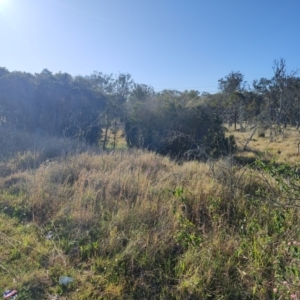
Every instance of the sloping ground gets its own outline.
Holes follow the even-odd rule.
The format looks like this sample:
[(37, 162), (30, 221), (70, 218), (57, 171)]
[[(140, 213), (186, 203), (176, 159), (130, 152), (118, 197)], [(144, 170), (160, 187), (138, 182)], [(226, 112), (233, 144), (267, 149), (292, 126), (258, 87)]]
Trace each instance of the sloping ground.
[[(141, 151), (122, 151), (109, 154), (91, 155), (85, 153), (45, 162), (34, 169), (12, 167), (14, 160), (1, 164), (5, 170), (0, 178), (0, 241), (0, 290), (17, 289), (22, 299), (50, 299), (55, 296), (65, 299), (280, 299), (287, 299), (299, 290), (298, 269), (299, 265), (298, 244), (300, 240), (298, 201), (298, 175), (288, 166), (266, 165), (260, 162), (254, 168), (240, 167), (229, 159), (206, 163), (190, 162), (179, 165), (164, 157)], [(75, 281), (67, 286), (59, 285), (59, 276), (71, 276)]]

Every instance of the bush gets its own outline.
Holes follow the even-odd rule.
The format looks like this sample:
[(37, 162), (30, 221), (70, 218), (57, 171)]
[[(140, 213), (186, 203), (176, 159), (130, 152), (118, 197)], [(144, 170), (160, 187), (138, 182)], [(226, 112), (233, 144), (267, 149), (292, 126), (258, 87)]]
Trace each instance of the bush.
[(216, 115), (211, 113), (208, 108), (202, 106), (188, 107), (176, 102), (171, 102), (157, 101), (150, 106), (149, 103), (142, 103), (133, 107), (131, 112), (126, 121), (125, 126), (126, 139), (129, 147), (133, 147), (146, 149), (175, 158), (196, 159), (202, 160), (212, 157), (214, 158), (234, 152), (236, 148), (234, 137), (232, 136), (228, 138), (225, 137), (225, 129), (222, 125), (222, 120)]

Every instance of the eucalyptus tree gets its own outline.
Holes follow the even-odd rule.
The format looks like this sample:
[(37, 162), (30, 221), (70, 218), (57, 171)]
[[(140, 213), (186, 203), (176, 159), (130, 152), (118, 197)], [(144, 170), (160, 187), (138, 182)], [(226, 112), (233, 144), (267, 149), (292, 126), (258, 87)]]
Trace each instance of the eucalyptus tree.
[(101, 72), (95, 71), (94, 71), (92, 75), (86, 77), (88, 78), (92, 86), (92, 88), (104, 94), (112, 94), (114, 89), (114, 84), (115, 78), (114, 80), (113, 74), (105, 74)]
[(144, 102), (154, 97), (155, 96), (155, 92), (152, 86), (151, 86), (144, 84), (133, 83), (133, 85), (128, 99), (128, 103), (132, 104), (142, 102)]
[(254, 91), (259, 95), (263, 97), (264, 103), (261, 112), (261, 118), (270, 128), (274, 125), (279, 130), (281, 126), (285, 127), (289, 124), (294, 124), (299, 121), (299, 116), (298, 109), (300, 105), (299, 102), (300, 97), (299, 92), (299, 80), (296, 76), (298, 70), (287, 71), (285, 60), (281, 58), (280, 60), (275, 60), (273, 66), (274, 76), (270, 79), (262, 78), (253, 82)]
[(286, 123), (287, 112), (290, 105), (291, 97), (291, 92), (293, 88), (293, 79), (296, 74), (295, 70), (289, 73), (288, 73), (286, 68), (286, 64), (285, 60), (281, 58), (280, 60), (275, 60), (273, 67), (274, 74), (273, 81), (273, 88), (276, 89), (276, 96), (274, 100), (276, 101), (276, 125), (279, 126), (283, 123), (287, 124)]
[(114, 94), (118, 95), (120, 98), (121, 99), (125, 102), (130, 94), (134, 83), (133, 79), (132, 79), (130, 74), (126, 73), (121, 73), (115, 78), (114, 83)]
[(236, 126), (238, 121), (240, 121), (240, 125), (242, 126), (244, 111), (244, 94), (246, 82), (244, 80), (244, 75), (239, 72), (231, 72), (226, 76), (218, 80), (219, 84), (219, 89), (222, 93), (224, 97), (224, 107), (226, 108), (225, 113), (227, 117), (229, 124), (234, 123), (234, 128), (236, 131)]

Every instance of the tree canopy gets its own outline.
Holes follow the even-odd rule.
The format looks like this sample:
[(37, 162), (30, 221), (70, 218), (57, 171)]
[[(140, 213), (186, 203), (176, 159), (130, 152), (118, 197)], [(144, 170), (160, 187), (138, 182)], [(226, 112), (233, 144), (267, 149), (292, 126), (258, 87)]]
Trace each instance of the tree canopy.
[(300, 78), (296, 76), (298, 71), (287, 71), (285, 59), (274, 60), (273, 69), (275, 75), (271, 78), (262, 78), (254, 81), (251, 87), (246, 82), (242, 73), (234, 70), (219, 80), (219, 92), (214, 94), (202, 93), (194, 90), (188, 91), (166, 90), (156, 93), (151, 86), (134, 82), (130, 74), (122, 73), (117, 75), (95, 72), (89, 76), (74, 76), (61, 72), (54, 74), (45, 68), (41, 73), (32, 74), (18, 71), (10, 72), (5, 67), (0, 68), (0, 126), (12, 126), (16, 129), (38, 134), (79, 139), (91, 144), (96, 144), (107, 149), (109, 131), (116, 135), (118, 130), (123, 130), (128, 147), (143, 148), (176, 157), (203, 158), (207, 156), (217, 157), (235, 150), (233, 138), (226, 139), (223, 123), (234, 124), (235, 130), (240, 123), (240, 130), (249, 125), (260, 124), (266, 128), (293, 126), (300, 126)]

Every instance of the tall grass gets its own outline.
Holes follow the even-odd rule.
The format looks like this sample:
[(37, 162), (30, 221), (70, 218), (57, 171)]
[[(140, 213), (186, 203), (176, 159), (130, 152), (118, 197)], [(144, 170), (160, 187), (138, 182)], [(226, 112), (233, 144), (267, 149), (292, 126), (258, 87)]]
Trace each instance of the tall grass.
[[(154, 153), (132, 150), (97, 154), (85, 153), (70, 155), (43, 163), (32, 169), (15, 166), (15, 173), (4, 174), (0, 177), (1, 239), (0, 273), (1, 277), (0, 288), (5, 289), (13, 285), (20, 290), (20, 295), (25, 299), (56, 294), (74, 299), (287, 299), (299, 290), (298, 267), (299, 213), (295, 206), (286, 206), (284, 199), (289, 195), (268, 172), (258, 168), (240, 167), (231, 158), (207, 163), (187, 162), (180, 165)], [(67, 287), (61, 287), (58, 282), (59, 275), (68, 275), (74, 277), (74, 283)], [(16, 165), (17, 159), (9, 160), (11, 165)], [(46, 238), (51, 231), (51, 239)]]

